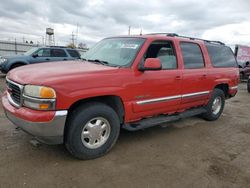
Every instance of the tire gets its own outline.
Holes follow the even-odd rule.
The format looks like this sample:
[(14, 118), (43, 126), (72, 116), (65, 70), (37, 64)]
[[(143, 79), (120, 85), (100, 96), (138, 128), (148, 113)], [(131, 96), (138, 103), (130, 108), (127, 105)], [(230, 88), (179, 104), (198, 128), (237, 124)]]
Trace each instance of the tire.
[(250, 79), (249, 77), (247, 84), (247, 90), (249, 94), (250, 92)]
[(225, 103), (225, 96), (224, 92), (220, 89), (215, 88), (213, 92), (212, 96), (208, 103), (206, 107), (207, 112), (203, 114), (202, 113), (202, 118), (209, 121), (214, 121), (218, 119), (223, 111)]
[(113, 147), (117, 140), (120, 132), (120, 122), (118, 116), (114, 110), (110, 107), (102, 103), (88, 103), (81, 106), (74, 110), (68, 120), (67, 120), (65, 136), (65, 145), (68, 151), (74, 156), (79, 159), (92, 159), (103, 156), (106, 153)]
[(241, 72), (240, 75), (240, 81), (244, 80), (244, 76), (245, 77), (243, 72)]

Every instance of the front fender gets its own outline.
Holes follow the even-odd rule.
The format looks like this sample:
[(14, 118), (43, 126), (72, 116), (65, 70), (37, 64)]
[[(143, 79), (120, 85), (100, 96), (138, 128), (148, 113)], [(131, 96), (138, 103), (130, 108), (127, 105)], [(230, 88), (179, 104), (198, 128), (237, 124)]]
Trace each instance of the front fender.
[(102, 88), (97, 88), (83, 89), (70, 92), (63, 94), (59, 94), (57, 98), (57, 109), (67, 109), (73, 104), (80, 100), (82, 100), (90, 98), (106, 96), (117, 96), (121, 98), (123, 100), (121, 101), (126, 101), (124, 88), (120, 87), (104, 87)]
[(26, 65), (30, 63), (28, 61), (20, 60), (22, 61), (18, 60), (11, 60), (9, 61), (8, 61), (5, 67), (5, 70), (7, 70), (7, 73), (13, 65), (17, 64), (21, 64)]

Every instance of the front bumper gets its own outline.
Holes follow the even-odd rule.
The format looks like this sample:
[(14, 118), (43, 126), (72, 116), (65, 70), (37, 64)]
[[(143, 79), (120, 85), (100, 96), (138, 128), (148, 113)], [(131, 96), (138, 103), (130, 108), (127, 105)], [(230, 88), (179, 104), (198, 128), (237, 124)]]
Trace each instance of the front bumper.
[[(2, 98), (2, 101), (5, 113), (7, 118), (14, 124), (18, 127), (19, 127), (24, 131), (30, 134), (35, 137), (35, 138), (41, 142), (48, 144), (62, 144), (63, 142), (64, 129), (67, 115), (67, 110), (56, 111), (51, 113), (40, 111), (42, 112), (28, 109), (23, 109), (21, 108), (19, 109), (11, 105), (8, 100), (6, 94), (4, 94)], [(33, 121), (29, 119), (33, 117), (37, 117)], [(48, 117), (48, 115), (53, 117)], [(39, 113), (39, 116), (36, 114)]]

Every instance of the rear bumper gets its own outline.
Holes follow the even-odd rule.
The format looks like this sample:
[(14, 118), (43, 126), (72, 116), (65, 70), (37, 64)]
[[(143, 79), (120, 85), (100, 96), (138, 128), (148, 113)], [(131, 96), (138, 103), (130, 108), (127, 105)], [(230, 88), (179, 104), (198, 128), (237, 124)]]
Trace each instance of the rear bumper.
[[(28, 109), (27, 110), (23, 109), (18, 109), (10, 104), (7, 99), (6, 95), (2, 96), (2, 101), (5, 113), (7, 118), (15, 125), (34, 137), (41, 142), (54, 145), (55, 144), (62, 144), (63, 142), (63, 138), (64, 130), (67, 114), (67, 110), (65, 110), (57, 111), (53, 113), (51, 118), (48, 119), (48, 112), (44, 112), (42, 111), (40, 112), (39, 121), (35, 121), (27, 120), (26, 116), (32, 117), (33, 116), (32, 111), (34, 112), (34, 116), (36, 116), (37, 111), (35, 111)], [(42, 116), (44, 116), (44, 121), (42, 120)], [(22, 113), (24, 114), (19, 114)]]

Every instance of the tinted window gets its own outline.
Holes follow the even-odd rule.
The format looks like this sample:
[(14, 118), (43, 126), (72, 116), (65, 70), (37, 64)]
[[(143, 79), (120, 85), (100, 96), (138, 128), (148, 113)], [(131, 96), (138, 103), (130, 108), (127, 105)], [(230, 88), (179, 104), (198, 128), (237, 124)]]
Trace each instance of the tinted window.
[(210, 58), (211, 61), (214, 67), (236, 67), (237, 64), (233, 53), (231, 49), (229, 47), (221, 45), (206, 44)]
[(60, 49), (51, 49), (51, 53), (52, 57), (67, 57), (67, 56), (64, 50)]
[(50, 57), (51, 53), (50, 54), (50, 49), (46, 48), (42, 48), (44, 49), (41, 49), (34, 53), (36, 54), (40, 57)]
[(73, 50), (67, 50), (67, 51), (70, 55), (72, 57), (76, 58), (80, 58), (80, 56), (78, 52), (79, 51)]
[(149, 47), (145, 56), (145, 58), (158, 58), (161, 60), (162, 68), (163, 69), (176, 69), (177, 67), (177, 63), (176, 58), (173, 47), (172, 43), (167, 41), (154, 41)]
[(182, 42), (180, 46), (181, 46), (182, 54), (184, 63), (184, 67), (188, 69), (196, 68), (200, 68), (204, 67), (204, 61), (200, 47), (197, 44), (185, 42)]

